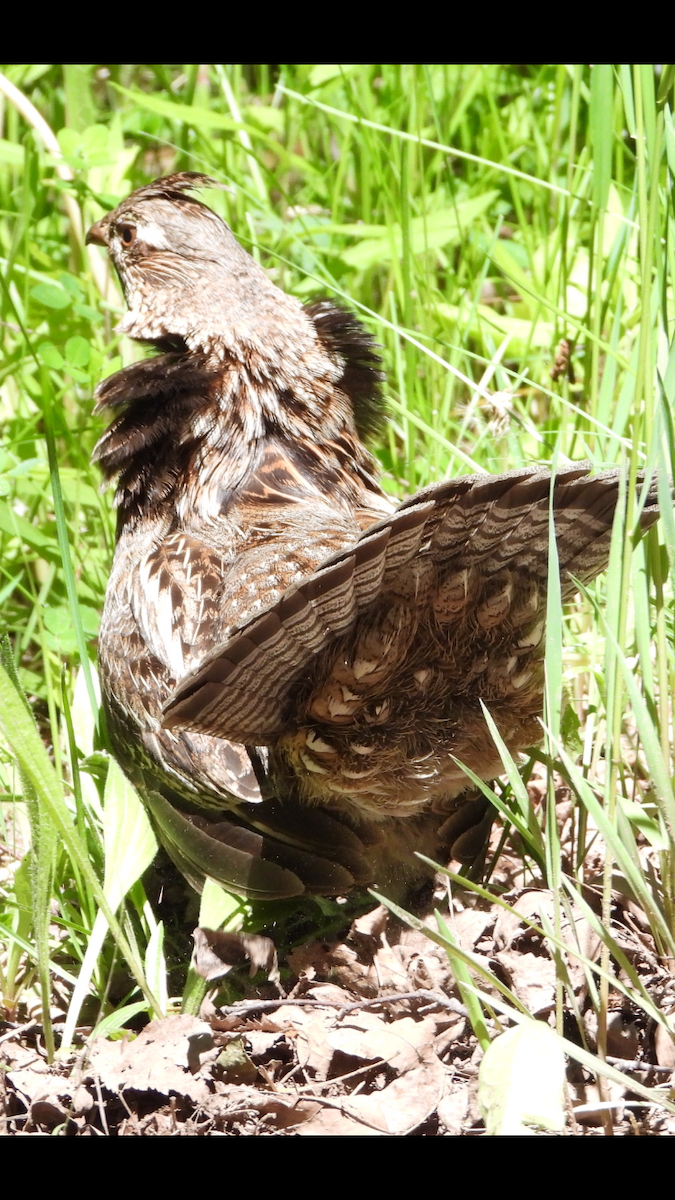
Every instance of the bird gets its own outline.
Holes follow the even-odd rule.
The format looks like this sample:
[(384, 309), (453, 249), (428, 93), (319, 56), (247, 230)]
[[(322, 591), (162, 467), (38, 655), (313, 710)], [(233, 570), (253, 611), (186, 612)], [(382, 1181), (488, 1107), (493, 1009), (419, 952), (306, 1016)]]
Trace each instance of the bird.
[[(117, 329), (154, 351), (99, 383), (95, 410), (112, 416), (93, 453), (107, 483), (115, 486), (118, 537), (100, 627), (98, 651), (104, 709), (112, 750), (145, 802), (161, 842), (189, 883), (199, 890), (208, 876), (241, 896), (267, 901), (310, 894), (341, 895), (370, 884), (392, 897), (420, 885), (428, 870), (415, 851), (437, 861), (480, 862), (495, 811), (464, 770), (487, 782), (504, 771), (484, 714), (488, 711), (514, 756), (541, 741), (550, 518), (553, 513), (562, 598), (567, 599), (605, 568), (622, 478), (617, 469), (591, 474), (589, 463), (568, 464), (554, 473), (537, 465), (500, 474), (463, 476), (427, 487), (396, 505), (381, 487), (375, 460), (364, 444), (384, 420), (381, 363), (376, 343), (353, 313), (327, 299), (305, 304), (278, 288), (217, 214), (193, 193), (219, 184), (199, 172), (181, 172), (142, 186), (90, 228), (86, 241), (106, 248), (119, 276), (128, 309)], [(640, 529), (657, 520), (656, 485), (641, 478)]]

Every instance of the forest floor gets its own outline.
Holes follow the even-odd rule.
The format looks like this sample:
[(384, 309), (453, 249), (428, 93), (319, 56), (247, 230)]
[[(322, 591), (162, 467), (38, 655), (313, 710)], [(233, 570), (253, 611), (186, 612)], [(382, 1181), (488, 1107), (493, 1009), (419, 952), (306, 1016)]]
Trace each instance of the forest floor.
[[(48, 1066), (38, 1021), (0, 1027), (0, 1132), (7, 1135), (172, 1136), (202, 1135), (479, 1136), (485, 1132), (478, 1094), (478, 1069), (483, 1056), (443, 950), (419, 929), (404, 926), (381, 905), (355, 920), (339, 940), (310, 940), (292, 950), (282, 962), (284, 984), (238, 980), (245, 998), (219, 1008), (208, 997), (199, 1017), (176, 1015), (149, 1024), (134, 1038), (90, 1040), (81, 1029), (81, 1048)], [(440, 877), (433, 900), (461, 948), (483, 960), (492, 975), (507, 985), (530, 1013), (552, 1025), (556, 1007), (556, 967), (545, 941), (526, 922), (553, 920), (553, 895), (522, 876), (522, 860), (506, 846), (490, 884), (511, 909), (468, 892), (449, 891)], [(602, 1096), (592, 1074), (569, 1059), (566, 1085), (567, 1134), (675, 1135), (675, 1117), (614, 1082), (605, 1082)], [(643, 1086), (668, 1086), (675, 1066), (672, 1041), (616, 994), (610, 1001), (607, 1060)], [(673, 1008), (673, 978), (658, 956), (646, 919), (632, 899), (616, 891), (611, 934), (661, 1010)], [(587, 974), (570, 955), (564, 1036), (581, 1044), (576, 1006), (588, 1048), (594, 1051), (596, 1031)], [(581, 911), (573, 911), (561, 938), (592, 961), (600, 955), (600, 940)], [(561, 793), (556, 809), (565, 846), (565, 797)], [(600, 903), (592, 882), (585, 891), (591, 908)], [(421, 922), (437, 929), (433, 912)], [(529, 784), (535, 800), (537, 780)]]

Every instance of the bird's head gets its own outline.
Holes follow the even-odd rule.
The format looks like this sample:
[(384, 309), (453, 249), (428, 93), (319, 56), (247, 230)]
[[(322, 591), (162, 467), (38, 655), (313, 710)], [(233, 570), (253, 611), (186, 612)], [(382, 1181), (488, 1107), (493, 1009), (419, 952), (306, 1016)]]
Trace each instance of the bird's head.
[(183, 343), (190, 349), (219, 354), (258, 354), (266, 348), (286, 352), (289, 328), (297, 336), (303, 325), (301, 304), (276, 288), (252, 257), (241, 247), (223, 219), (189, 193), (196, 187), (219, 187), (215, 181), (194, 171), (163, 177), (136, 191), (89, 229), (85, 241), (106, 247), (119, 275), (129, 310), (118, 328), (133, 338), (161, 345)]

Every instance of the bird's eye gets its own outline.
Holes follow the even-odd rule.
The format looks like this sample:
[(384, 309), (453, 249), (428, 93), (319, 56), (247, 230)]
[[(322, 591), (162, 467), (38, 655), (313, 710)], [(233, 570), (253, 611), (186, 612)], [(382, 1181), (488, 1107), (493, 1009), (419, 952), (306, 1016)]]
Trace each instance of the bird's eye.
[(133, 244), (136, 238), (136, 227), (129, 225), (122, 225), (118, 227), (121, 240), (125, 246), (129, 247)]

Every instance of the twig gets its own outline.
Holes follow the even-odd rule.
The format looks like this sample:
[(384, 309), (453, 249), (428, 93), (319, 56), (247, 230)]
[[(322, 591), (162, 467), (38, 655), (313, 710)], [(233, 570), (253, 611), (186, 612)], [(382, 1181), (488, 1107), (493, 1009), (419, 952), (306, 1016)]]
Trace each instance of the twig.
[(413, 992), (395, 993), (384, 996), (367, 998), (344, 1005), (341, 1001), (319, 1000), (306, 998), (240, 1001), (220, 1009), (221, 1016), (248, 1016), (256, 1012), (270, 1012), (281, 1007), (290, 1006), (322, 1008), (333, 1008), (338, 1010), (338, 1019), (355, 1010), (405, 1001), (425, 1000), (429, 1004), (420, 1012), (425, 1012), (436, 1006), (444, 1008), (459, 1015), (466, 1016), (466, 1008), (457, 1000), (429, 990), (421, 989)]

